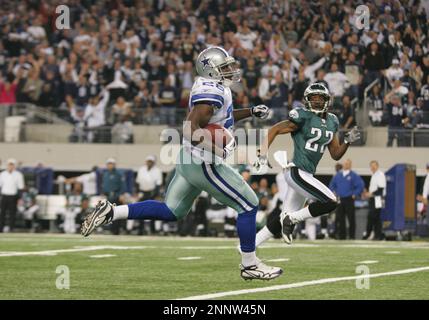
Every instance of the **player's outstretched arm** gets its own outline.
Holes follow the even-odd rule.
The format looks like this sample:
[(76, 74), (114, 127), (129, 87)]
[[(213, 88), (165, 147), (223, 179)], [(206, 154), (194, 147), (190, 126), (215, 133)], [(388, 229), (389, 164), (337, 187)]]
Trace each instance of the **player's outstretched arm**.
[(331, 155), (332, 159), (337, 161), (341, 159), (342, 157), (346, 152), (349, 146), (349, 144), (347, 143), (340, 144), (338, 134), (335, 134), (334, 137), (330, 143), (329, 142), (328, 148)]
[(246, 108), (242, 109), (235, 109), (233, 112), (233, 117), (235, 122), (236, 122), (249, 117), (251, 116), (251, 109), (249, 108)]
[(250, 117), (254, 117), (262, 119), (266, 119), (268, 117), (269, 113), (269, 109), (267, 106), (263, 105), (259, 105), (248, 108), (234, 110), (233, 113), (234, 121), (236, 122), (243, 119)]
[(328, 146), (328, 148), (332, 158), (333, 159), (337, 161), (341, 159), (342, 157), (346, 152), (350, 144), (360, 139), (360, 133), (357, 127), (356, 126), (346, 134), (343, 145), (342, 143), (341, 145), (338, 136), (338, 134), (335, 134), (334, 137)]
[(257, 158), (256, 162), (253, 165), (257, 172), (261, 172), (261, 168), (268, 166), (271, 167), (268, 161), (267, 154), (270, 146), (274, 140), (277, 135), (281, 134), (285, 134), (293, 132), (298, 129), (298, 126), (294, 123), (288, 120), (286, 120), (276, 124), (269, 129), (268, 134), (263, 143), (261, 147), (258, 151)]
[(267, 153), (269, 148), (277, 135), (285, 134), (295, 132), (298, 128), (298, 126), (294, 123), (289, 120), (287, 120), (279, 122), (270, 128), (268, 132), (268, 135), (262, 145), (260, 150), (260, 154), (265, 156)]

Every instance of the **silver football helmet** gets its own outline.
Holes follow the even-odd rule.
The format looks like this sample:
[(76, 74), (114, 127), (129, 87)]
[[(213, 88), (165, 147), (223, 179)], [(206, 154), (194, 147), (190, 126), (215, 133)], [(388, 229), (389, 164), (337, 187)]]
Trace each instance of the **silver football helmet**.
[(221, 82), (225, 86), (230, 86), (234, 82), (239, 82), (241, 73), (236, 61), (233, 57), (229, 55), (227, 51), (220, 47), (214, 46), (215, 47), (210, 47), (202, 51), (198, 56), (196, 62), (196, 69), (199, 76), (206, 78), (215, 80)]
[[(326, 112), (329, 106), (331, 98), (330, 93), (326, 86), (322, 83), (317, 82), (309, 85), (306, 89), (304, 93), (304, 98), (305, 106), (311, 111), (315, 113), (322, 113)], [(323, 98), (318, 100), (311, 98), (315, 96), (320, 96)]]

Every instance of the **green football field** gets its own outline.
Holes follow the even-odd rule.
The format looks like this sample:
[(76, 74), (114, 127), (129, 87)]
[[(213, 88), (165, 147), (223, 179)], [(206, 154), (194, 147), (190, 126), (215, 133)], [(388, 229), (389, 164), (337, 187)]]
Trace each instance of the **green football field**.
[(240, 258), (235, 248), (237, 239), (121, 236), (95, 236), (85, 239), (77, 235), (23, 234), (0, 234), (0, 299), (220, 299), (422, 299), (429, 299), (429, 242), (420, 241), (406, 242), (377, 242), (351, 241), (343, 242), (327, 240), (313, 242), (303, 241), (287, 246), (279, 240), (273, 240), (258, 250), (258, 256), (269, 264), (282, 267), (285, 271), (281, 277), (271, 281), (245, 281), (240, 278), (238, 266)]

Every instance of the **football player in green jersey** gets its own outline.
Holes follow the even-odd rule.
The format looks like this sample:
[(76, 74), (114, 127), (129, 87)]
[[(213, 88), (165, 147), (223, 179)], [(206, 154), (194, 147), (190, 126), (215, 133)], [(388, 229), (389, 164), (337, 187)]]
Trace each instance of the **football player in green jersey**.
[[(276, 234), (281, 233), (285, 242), (291, 245), (293, 229), (296, 224), (310, 217), (315, 217), (332, 212), (337, 206), (336, 197), (330, 189), (313, 176), (317, 166), (327, 146), (332, 158), (337, 161), (344, 155), (350, 144), (360, 138), (360, 134), (356, 126), (345, 135), (344, 143), (340, 143), (337, 132), (339, 125), (338, 118), (334, 114), (327, 112), (330, 101), (330, 92), (322, 83), (313, 83), (307, 87), (304, 93), (305, 107), (293, 109), (289, 113), (289, 119), (278, 123), (269, 129), (267, 140), (259, 151), (258, 158), (254, 165), (257, 170), (268, 165), (267, 156), (268, 149), (277, 135), (291, 133), (294, 144), (294, 153), (292, 162), (288, 164), (285, 174), (285, 178), (288, 184), (288, 189), (283, 204), (283, 209), (280, 216), (270, 216), (265, 227), (257, 233), (256, 246), (271, 238)], [(307, 201), (311, 202), (307, 207), (303, 207)]]

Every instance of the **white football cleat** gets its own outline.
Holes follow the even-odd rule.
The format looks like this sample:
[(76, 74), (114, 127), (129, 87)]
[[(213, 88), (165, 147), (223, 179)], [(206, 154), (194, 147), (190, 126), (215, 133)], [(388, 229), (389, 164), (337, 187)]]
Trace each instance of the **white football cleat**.
[(255, 265), (244, 267), (241, 263), (240, 265), (241, 277), (246, 280), (251, 280), (255, 279), (260, 280), (271, 280), (276, 278), (280, 276), (283, 272), (281, 268), (269, 266), (263, 263), (258, 259)]
[(113, 221), (114, 205), (109, 202), (110, 201), (104, 200), (100, 200), (96, 206), (93, 212), (88, 215), (87, 216), (82, 224), (81, 229), (81, 233), (85, 238), (89, 235), (97, 228), (110, 223)]
[(282, 237), (284, 241), (288, 244), (292, 244), (293, 240), (293, 233), (295, 226), (295, 225), (291, 220), (290, 216), (285, 213), (287, 212), (282, 212), (280, 215), (281, 231)]

